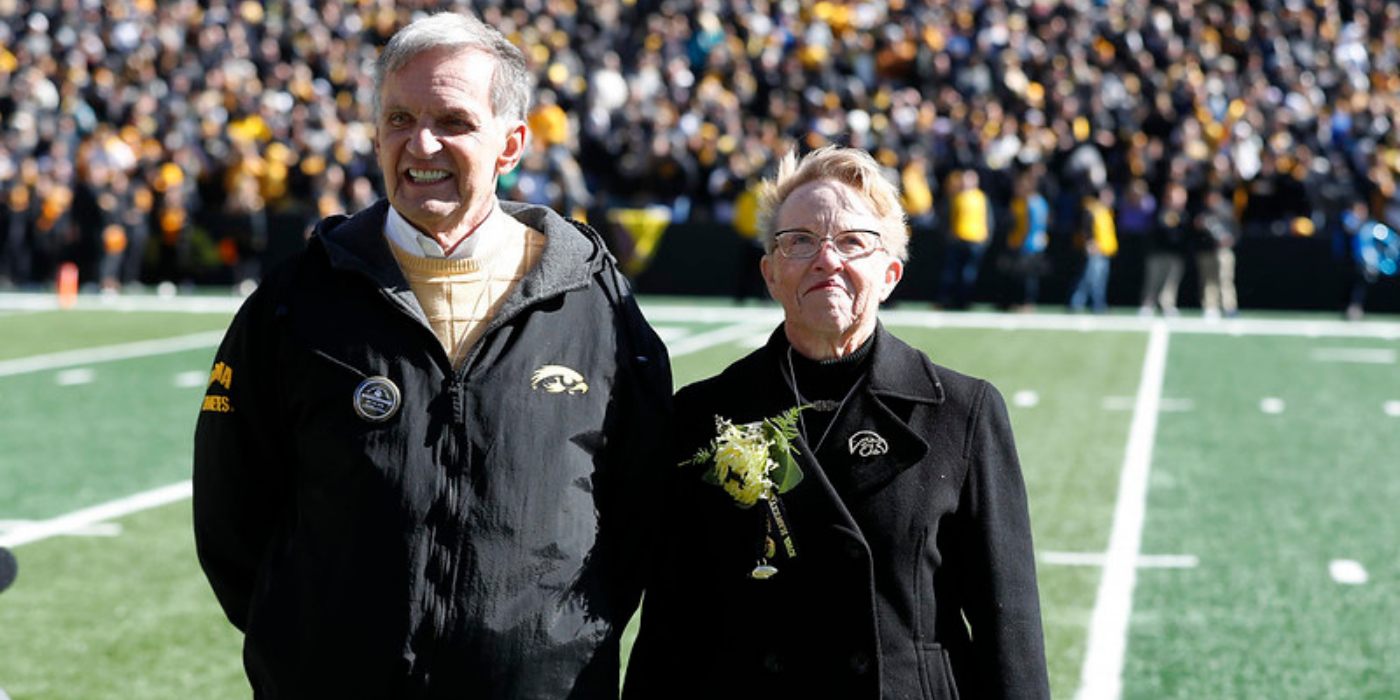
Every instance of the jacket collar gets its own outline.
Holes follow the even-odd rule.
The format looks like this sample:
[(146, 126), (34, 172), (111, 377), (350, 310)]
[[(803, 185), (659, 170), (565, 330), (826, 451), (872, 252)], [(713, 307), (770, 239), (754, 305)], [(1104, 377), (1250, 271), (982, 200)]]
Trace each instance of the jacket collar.
[(919, 403), (940, 404), (945, 400), (944, 389), (934, 366), (924, 353), (899, 340), (885, 329), (882, 323), (877, 323), (871, 370), (868, 387), (869, 394), (887, 398)]
[[(544, 234), (546, 242), (538, 264), (521, 281), (499, 315), (504, 317), (536, 301), (588, 285), (592, 275), (612, 260), (600, 236), (588, 226), (566, 220), (549, 208), (501, 200), (501, 209), (531, 228)], [(389, 205), (387, 200), (381, 200), (354, 215), (330, 217), (317, 225), (314, 235), (321, 241), (333, 268), (362, 274), (405, 307), (417, 309), (418, 305), (406, 280), (394, 259), (384, 234), (384, 227)]]
[[(924, 354), (901, 341), (878, 324), (873, 339), (869, 371), (833, 423), (819, 453), (812, 453), (816, 446), (801, 438), (800, 455), (804, 462), (819, 462), (824, 466), (813, 470), (826, 475), (823, 481), (844, 497), (859, 497), (876, 490), (924, 458), (929, 450), (928, 442), (911, 424), (911, 418), (922, 411), (934, 410), (945, 401), (944, 390), (933, 365)], [(781, 326), (769, 340), (770, 352), (781, 358), (785, 355), (787, 342), (784, 330)], [(791, 392), (790, 375), (786, 360), (779, 361), (784, 381)]]

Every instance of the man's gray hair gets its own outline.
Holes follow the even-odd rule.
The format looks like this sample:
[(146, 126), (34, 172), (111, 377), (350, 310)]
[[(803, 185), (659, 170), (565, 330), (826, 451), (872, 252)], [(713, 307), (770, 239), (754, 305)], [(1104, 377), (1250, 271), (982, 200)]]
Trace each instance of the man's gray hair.
[(523, 121), (527, 119), (534, 88), (533, 79), (522, 51), (498, 31), (473, 15), (446, 12), (426, 16), (416, 20), (396, 32), (378, 57), (374, 71), (374, 114), (377, 121), (381, 113), (382, 90), (387, 77), (404, 66), (413, 58), (424, 52), (443, 48), (455, 50), (475, 49), (483, 51), (495, 59), (496, 67), (491, 79), (490, 92), (491, 106), (496, 116), (502, 119)]

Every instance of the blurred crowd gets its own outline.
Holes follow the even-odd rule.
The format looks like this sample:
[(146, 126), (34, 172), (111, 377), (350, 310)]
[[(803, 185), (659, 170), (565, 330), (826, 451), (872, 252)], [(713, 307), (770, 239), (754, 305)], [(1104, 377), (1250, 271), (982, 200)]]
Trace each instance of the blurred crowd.
[[(1172, 201), (1194, 222), (1221, 208), (1239, 236), (1335, 236), (1338, 256), (1349, 257), (1347, 214), (1359, 202), (1367, 219), (1400, 224), (1400, 3), (1378, 0), (890, 0), (875, 2), (772, 0), (489, 0), (478, 2), (155, 0), (0, 0), (0, 214), (0, 286), (45, 285), (63, 261), (77, 264), (82, 280), (110, 289), (155, 283), (256, 281), (269, 250), (322, 215), (360, 209), (381, 195), (372, 142), (371, 67), (379, 47), (415, 13), (470, 7), (524, 48), (539, 80), (530, 158), (502, 184), (503, 194), (596, 221), (618, 208), (664, 207), (669, 221), (733, 224), (755, 182), (786, 151), (834, 142), (868, 148), (900, 183), (914, 228), (950, 234), (950, 204), (969, 179), (985, 194), (989, 240), (1001, 240), (1019, 226), (1018, 187), (1040, 193), (1047, 202), (1049, 236), (1082, 234), (1086, 196), (1110, 202), (1118, 236), (1155, 234), (1159, 202)], [(1199, 251), (1200, 234), (1160, 244)]]

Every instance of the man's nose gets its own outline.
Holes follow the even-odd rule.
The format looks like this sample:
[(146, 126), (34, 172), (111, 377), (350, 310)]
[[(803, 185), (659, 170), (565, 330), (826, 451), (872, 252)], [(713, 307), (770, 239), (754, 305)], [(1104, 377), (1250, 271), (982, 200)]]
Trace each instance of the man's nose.
[(425, 157), (430, 156), (441, 150), (441, 142), (430, 125), (424, 125), (417, 128), (410, 137), (408, 145), (412, 155)]

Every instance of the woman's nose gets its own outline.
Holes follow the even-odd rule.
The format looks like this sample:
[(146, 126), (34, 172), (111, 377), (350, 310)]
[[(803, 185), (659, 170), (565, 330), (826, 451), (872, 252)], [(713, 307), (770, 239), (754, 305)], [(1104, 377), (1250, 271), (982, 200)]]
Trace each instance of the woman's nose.
[(841, 269), (844, 265), (845, 261), (837, 251), (835, 243), (831, 238), (825, 238), (820, 240), (817, 251), (813, 257), (813, 265), (825, 269)]

